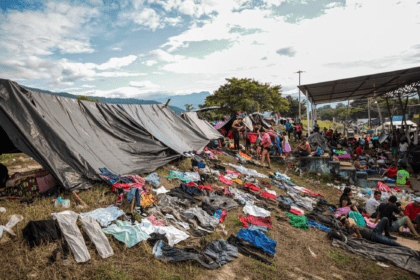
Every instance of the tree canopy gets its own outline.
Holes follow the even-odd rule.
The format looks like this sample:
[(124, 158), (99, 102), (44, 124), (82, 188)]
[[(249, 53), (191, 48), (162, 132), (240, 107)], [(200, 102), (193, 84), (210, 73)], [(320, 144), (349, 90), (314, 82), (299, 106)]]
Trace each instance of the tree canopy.
[(80, 100), (81, 100), (93, 102), (99, 102), (99, 101), (98, 97), (97, 99), (92, 99), (87, 96), (79, 96), (75, 99)]
[[(299, 116), (299, 103), (298, 99), (294, 99), (291, 95), (287, 95), (285, 99), (289, 102), (289, 106), (288, 106), (287, 110), (280, 110), (280, 113), (285, 116), (294, 118)], [(302, 118), (306, 116), (306, 110), (305, 99), (302, 99), (301, 102), (301, 112)]]
[(221, 86), (211, 95), (206, 98), (205, 102), (205, 106), (218, 106), (222, 107), (217, 112), (228, 115), (232, 115), (239, 111), (244, 112), (251, 112), (258, 111), (262, 112), (269, 111), (279, 112), (288, 110), (289, 103), (286, 99), (281, 97), (281, 85), (275, 85), (273, 86), (268, 83), (261, 83), (253, 79), (243, 78), (245, 79), (230, 78), (232, 79), (226, 79), (227, 83)]
[(189, 112), (195, 109), (195, 106), (194, 108), (192, 104), (186, 104), (184, 105), (185, 107), (187, 112)]

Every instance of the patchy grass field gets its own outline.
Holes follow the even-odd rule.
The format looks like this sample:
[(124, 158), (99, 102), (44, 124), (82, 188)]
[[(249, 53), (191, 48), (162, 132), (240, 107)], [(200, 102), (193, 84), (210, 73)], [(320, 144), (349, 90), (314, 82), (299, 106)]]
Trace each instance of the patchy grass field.
[[(54, 199), (38, 199), (29, 207), (16, 201), (0, 201), (0, 206), (6, 208), (8, 212), (0, 214), (0, 225), (5, 225), (12, 214), (21, 214), (25, 218), (13, 229), (17, 236), (12, 238), (6, 232), (0, 242), (1, 261), (0, 272), (0, 279), (154, 279), (166, 279), (170, 280), (189, 279), (325, 279), (419, 279), (415, 275), (390, 265), (389, 269), (381, 267), (374, 262), (334, 247), (327, 238), (325, 232), (312, 228), (305, 230), (294, 228), (286, 221), (278, 221), (275, 216), (286, 217), (285, 213), (275, 206), (276, 210), (272, 213), (273, 221), (273, 230), (269, 231), (268, 236), (277, 242), (276, 254), (272, 265), (267, 265), (239, 254), (238, 258), (216, 270), (209, 270), (194, 262), (166, 263), (154, 258), (151, 247), (144, 241), (127, 250), (121, 242), (108, 235), (108, 239), (116, 255), (104, 260), (97, 253), (94, 245), (80, 227), (92, 259), (85, 264), (76, 264), (74, 258), (70, 255), (68, 264), (64, 266), (61, 257), (52, 265), (48, 265), (48, 258), (59, 243), (44, 244), (31, 250), (22, 237), (22, 230), (30, 220), (42, 220), (51, 218), (51, 213), (64, 211), (60, 208), (54, 208)], [(298, 185), (323, 194), (327, 200), (335, 204), (339, 197), (337, 190), (326, 186), (327, 178), (320, 182), (316, 175), (305, 174), (301, 177), (297, 176), (284, 165), (273, 162), (272, 171), (278, 170), (287, 173)], [(110, 188), (103, 186), (80, 192), (79, 196), (89, 205), (87, 209), (79, 209), (73, 197), (67, 195), (63, 196), (71, 200), (71, 210), (77, 212), (86, 212), (115, 203), (116, 195), (103, 196)], [(243, 227), (236, 216), (244, 214), (241, 207), (229, 211), (224, 223), (228, 236), (218, 230), (203, 238), (192, 237), (176, 246), (199, 246), (215, 239), (226, 238), (231, 234), (235, 234)], [(180, 160), (158, 170), (163, 185), (168, 189), (179, 186), (179, 181), (170, 181), (163, 177), (172, 169), (176, 168), (183, 172), (191, 170), (190, 160)], [(237, 163), (232, 157), (219, 156), (223, 163)], [(127, 213), (130, 208), (125, 199), (121, 207)], [(253, 166), (248, 166), (266, 174), (267, 170)], [(285, 195), (284, 191), (273, 187), (277, 194)], [(318, 255), (316, 259), (311, 256), (309, 248)]]

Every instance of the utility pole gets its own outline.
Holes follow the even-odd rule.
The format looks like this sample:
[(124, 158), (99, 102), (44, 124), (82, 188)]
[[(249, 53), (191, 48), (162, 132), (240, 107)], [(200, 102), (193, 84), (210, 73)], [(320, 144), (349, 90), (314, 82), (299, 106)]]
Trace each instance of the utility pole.
[(371, 128), (371, 123), (370, 108), (370, 98), (368, 98), (368, 126), (370, 130)]
[[(299, 87), (299, 119), (300, 121), (301, 119), (301, 92)], [(301, 85), (301, 73), (306, 72), (304, 71), (298, 70), (300, 71), (294, 72), (299, 74), (299, 86)]]

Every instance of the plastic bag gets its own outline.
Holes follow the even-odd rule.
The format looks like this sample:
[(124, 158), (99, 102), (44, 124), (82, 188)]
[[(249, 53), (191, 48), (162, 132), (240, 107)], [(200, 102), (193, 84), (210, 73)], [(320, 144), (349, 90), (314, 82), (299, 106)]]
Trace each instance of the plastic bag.
[(151, 184), (154, 188), (158, 188), (160, 186), (161, 182), (159, 175), (156, 173), (152, 173), (150, 174), (145, 178), (147, 183)]
[(65, 208), (69, 208), (70, 206), (70, 200), (68, 199), (63, 199), (60, 197), (59, 196), (55, 202), (54, 208), (55, 207), (61, 206)]
[(23, 216), (22, 215), (18, 215), (14, 214), (9, 220), (7, 224), (4, 226), (0, 226), (0, 238), (2, 237), (3, 231), (4, 230), (5, 230), (11, 234), (11, 235), (15, 236), (14, 232), (11, 229), (19, 222), (23, 220)]

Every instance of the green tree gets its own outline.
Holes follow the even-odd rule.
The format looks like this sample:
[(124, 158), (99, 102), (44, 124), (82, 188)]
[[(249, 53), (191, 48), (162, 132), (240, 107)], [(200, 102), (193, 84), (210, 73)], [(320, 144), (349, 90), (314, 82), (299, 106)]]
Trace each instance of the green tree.
[(98, 98), (94, 99), (92, 99), (87, 96), (79, 96), (75, 99), (80, 100), (82, 100), (92, 102), (99, 102), (99, 99)]
[[(294, 118), (299, 116), (299, 102), (297, 98), (295, 100), (291, 95), (287, 95), (285, 99), (289, 102), (289, 106), (286, 111), (285, 109), (284, 111), (280, 110), (280, 113), (285, 116)], [(305, 102), (307, 102), (303, 99), (302, 101), (301, 99), (301, 113), (303, 119), (306, 115), (306, 107)]]
[(282, 111), (288, 111), (288, 104), (287, 100), (281, 97), (281, 86), (277, 85), (273, 86), (268, 83), (261, 83), (253, 79), (243, 78), (245, 79), (230, 78), (232, 79), (226, 79), (227, 83), (221, 86), (211, 95), (206, 98), (205, 103), (206, 106), (218, 106), (222, 107), (217, 112), (227, 115), (232, 115), (239, 111), (244, 112), (250, 112), (259, 110), (260, 112), (271, 111), (277, 112)]
[(186, 104), (184, 105), (185, 107), (187, 112), (189, 112), (195, 109), (195, 106), (194, 108), (192, 104)]

